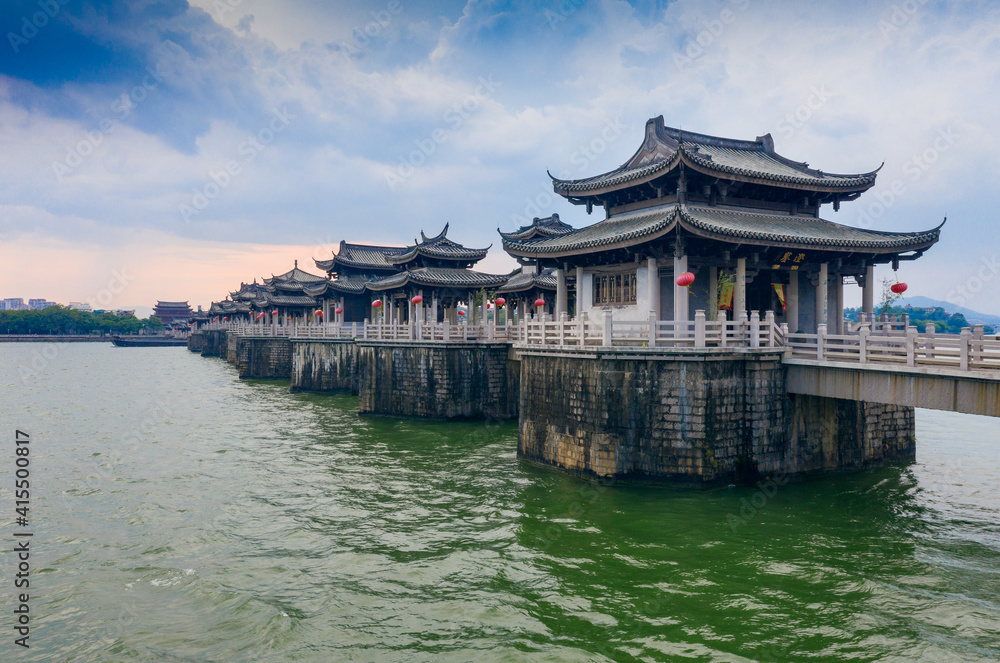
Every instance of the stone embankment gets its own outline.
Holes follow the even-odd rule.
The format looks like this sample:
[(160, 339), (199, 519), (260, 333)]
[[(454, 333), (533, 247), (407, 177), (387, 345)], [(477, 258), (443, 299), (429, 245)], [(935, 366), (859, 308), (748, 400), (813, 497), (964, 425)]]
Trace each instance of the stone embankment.
[(702, 483), (745, 481), (872, 467), (915, 460), (914, 408), (787, 393), (787, 368), (775, 348), (665, 352), (646, 348), (512, 348), (508, 343), (391, 341), (237, 336), (218, 329), (191, 333), (188, 349), (233, 362), (241, 378), (289, 380), (293, 391), (357, 393), (360, 414), (452, 419), (519, 420), (518, 454), (521, 458), (591, 476), (664, 478)]

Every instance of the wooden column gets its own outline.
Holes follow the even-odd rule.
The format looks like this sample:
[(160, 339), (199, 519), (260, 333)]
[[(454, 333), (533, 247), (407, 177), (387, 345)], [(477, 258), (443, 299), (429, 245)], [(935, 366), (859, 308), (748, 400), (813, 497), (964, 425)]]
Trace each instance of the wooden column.
[(817, 330), (819, 325), (827, 325), (828, 321), (828, 263), (821, 263), (819, 271), (816, 289), (816, 318)]
[(648, 257), (647, 262), (648, 296), (649, 302), (649, 311), (655, 320), (661, 320), (660, 293), (660, 284), (658, 272), (658, 263), (656, 257)]
[(790, 333), (799, 331), (799, 272), (796, 270), (792, 270), (788, 287), (785, 293), (786, 305), (786, 319)]
[(713, 266), (709, 268), (708, 276), (709, 280), (709, 288), (707, 312), (707, 319), (715, 320), (717, 316), (718, 310), (718, 267)]
[(431, 324), (438, 324), (438, 297), (437, 292), (435, 292), (432, 299), (432, 317)]
[(862, 294), (862, 312), (869, 314), (873, 314), (874, 308), (874, 290), (875, 286), (874, 265), (869, 265), (866, 270), (866, 274)]
[(576, 284), (576, 305), (575, 316), (579, 317), (580, 313), (587, 309), (584, 304), (583, 285), (584, 276), (583, 267), (579, 266), (575, 268)]
[(567, 311), (567, 290), (565, 270), (561, 268), (557, 268), (555, 272), (557, 283), (557, 289), (555, 307), (554, 313), (556, 317)]
[(833, 323), (834, 333), (840, 335), (844, 333), (843, 318), (844, 320), (844, 307), (843, 276), (838, 273), (833, 276), (833, 313), (834, 319)]
[(733, 301), (733, 316), (734, 320), (741, 320), (746, 311), (746, 258), (738, 258), (735, 279)]
[(676, 280), (679, 275), (687, 271), (687, 255), (681, 255), (679, 256), (675, 255), (673, 263), (674, 271), (673, 277), (674, 281), (674, 304), (673, 321), (686, 321), (688, 318), (688, 297), (689, 291), (687, 287), (677, 285)]

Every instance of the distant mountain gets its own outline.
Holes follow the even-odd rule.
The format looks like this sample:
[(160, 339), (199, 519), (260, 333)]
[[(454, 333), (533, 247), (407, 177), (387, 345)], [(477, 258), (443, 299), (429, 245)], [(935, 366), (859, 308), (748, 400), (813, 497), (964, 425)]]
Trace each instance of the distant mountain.
[(911, 297), (906, 297), (899, 301), (898, 305), (904, 306), (908, 304), (913, 307), (940, 307), (949, 313), (959, 313), (963, 315), (970, 324), (981, 324), (990, 325), (996, 327), (1000, 326), (1000, 316), (978, 312), (973, 310), (943, 301), (933, 299), (923, 296), (915, 296)]

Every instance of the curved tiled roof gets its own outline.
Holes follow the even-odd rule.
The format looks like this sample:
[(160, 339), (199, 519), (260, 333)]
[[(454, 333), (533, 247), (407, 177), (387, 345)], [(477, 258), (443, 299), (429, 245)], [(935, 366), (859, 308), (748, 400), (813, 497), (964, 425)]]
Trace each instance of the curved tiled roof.
[(367, 269), (391, 270), (395, 267), (388, 261), (389, 257), (407, 252), (407, 247), (396, 247), (358, 244), (354, 244), (342, 241), (338, 252), (331, 260), (314, 260), (317, 267), (326, 271), (331, 271), (338, 265), (359, 269)]
[(229, 302), (225, 301), (219, 303), (219, 308), (223, 311), (229, 313), (248, 313), (251, 309), (250, 304), (246, 303)]
[(540, 273), (525, 273), (521, 271), (516, 272), (509, 276), (507, 283), (497, 289), (497, 293), (512, 293), (521, 292), (537, 288), (554, 291), (558, 288), (555, 276), (555, 270), (551, 268), (547, 268)]
[(272, 275), (272, 277), (263, 279), (266, 285), (271, 285), (277, 282), (286, 282), (291, 281), (299, 283), (312, 283), (326, 280), (328, 277), (313, 275), (298, 268), (296, 259), (294, 268), (286, 273), (279, 275)]
[(496, 287), (504, 284), (508, 279), (507, 275), (498, 275), (482, 273), (469, 269), (428, 267), (422, 267), (412, 270), (407, 270), (380, 280), (370, 282), (365, 285), (369, 291), (377, 292), (394, 289), (410, 284), (432, 287), (454, 287), (475, 289), (486, 287)]
[(919, 250), (929, 247), (939, 239), (940, 227), (920, 232), (892, 232), (871, 230), (842, 225), (808, 215), (796, 215), (733, 207), (667, 204), (616, 215), (590, 226), (557, 237), (522, 240), (503, 240), (505, 250), (513, 255), (524, 256), (569, 255), (576, 253), (590, 253), (636, 245), (667, 233), (678, 223), (687, 230), (697, 235), (732, 243), (778, 244), (784, 246), (842, 250), (860, 249), (875, 252), (893, 252)]
[(483, 249), (471, 249), (463, 246), (445, 237), (450, 225), (446, 223), (441, 233), (436, 236), (428, 238), (421, 230), (421, 241), (415, 241), (414, 245), (406, 248), (404, 253), (387, 257), (388, 262), (392, 265), (400, 266), (412, 261), (421, 256), (439, 260), (451, 260), (463, 262), (477, 262), (485, 257), (490, 247)]
[(360, 294), (364, 292), (366, 284), (371, 281), (376, 280), (376, 277), (368, 276), (359, 276), (357, 277), (342, 277), (330, 282), (330, 289), (341, 292), (353, 294)]
[(547, 237), (564, 234), (573, 230), (573, 227), (561, 221), (558, 214), (554, 213), (549, 217), (543, 218), (535, 217), (531, 224), (523, 226), (515, 231), (507, 233), (503, 232), (498, 229), (498, 233), (503, 237), (509, 239), (529, 239), (538, 236), (543, 236)]
[(882, 251), (893, 249), (907, 251), (929, 246), (939, 240), (940, 226), (931, 230), (915, 232), (895, 232), (871, 230), (842, 225), (812, 216), (781, 214), (751, 211), (735, 208), (681, 206), (681, 215), (686, 226), (709, 233), (714, 236), (815, 247), (828, 247), (836, 249), (857, 249)]
[(695, 169), (773, 183), (780, 186), (787, 185), (817, 190), (836, 190), (855, 191), (868, 189), (874, 184), (878, 171), (855, 174), (833, 174), (810, 168), (807, 163), (794, 161), (775, 153), (770, 133), (751, 141), (725, 138), (689, 132), (663, 125), (663, 116), (647, 120), (644, 143), (629, 160), (618, 168), (603, 174), (578, 180), (564, 180), (552, 177), (554, 190), (562, 195), (577, 196), (628, 186), (633, 181), (648, 180), (672, 170), (682, 162)]
[(265, 307), (273, 305), (284, 306), (316, 306), (317, 302), (314, 298), (306, 295), (285, 295), (267, 292), (262, 292), (260, 297), (254, 303), (255, 306)]
[(503, 244), (506, 251), (515, 255), (533, 255), (560, 254), (568, 252), (592, 252), (614, 248), (618, 245), (636, 243), (645, 237), (661, 234), (671, 228), (675, 217), (676, 204), (670, 204), (616, 215), (592, 225), (553, 237), (516, 240), (503, 239)]

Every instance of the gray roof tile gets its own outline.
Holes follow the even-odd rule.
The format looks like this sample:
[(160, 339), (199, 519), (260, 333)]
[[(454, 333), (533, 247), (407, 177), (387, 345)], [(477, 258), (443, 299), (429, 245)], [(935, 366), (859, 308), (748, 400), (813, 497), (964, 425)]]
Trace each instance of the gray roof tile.
[(665, 173), (675, 168), (683, 161), (712, 171), (810, 188), (856, 190), (869, 188), (876, 179), (877, 171), (855, 174), (833, 174), (810, 168), (806, 163), (793, 161), (774, 152), (772, 139), (769, 134), (750, 141), (725, 138), (689, 132), (663, 125), (663, 117), (659, 116), (647, 122), (644, 142), (637, 152), (622, 166), (601, 175), (575, 180), (563, 180), (552, 177), (555, 190), (560, 194), (574, 196), (585, 195), (591, 191), (628, 186), (630, 182)]
[(562, 255), (591, 252), (640, 244), (671, 229), (678, 220), (688, 231), (723, 241), (737, 242), (742, 241), (845, 250), (858, 249), (887, 252), (916, 250), (928, 247), (938, 240), (940, 228), (917, 232), (892, 232), (869, 230), (842, 225), (811, 216), (790, 214), (723, 206), (711, 207), (669, 204), (619, 214), (587, 227), (555, 237), (523, 240), (503, 240), (505, 249), (513, 255), (528, 256)]

